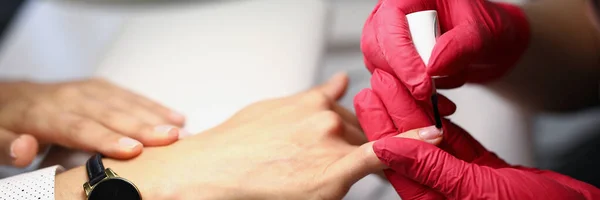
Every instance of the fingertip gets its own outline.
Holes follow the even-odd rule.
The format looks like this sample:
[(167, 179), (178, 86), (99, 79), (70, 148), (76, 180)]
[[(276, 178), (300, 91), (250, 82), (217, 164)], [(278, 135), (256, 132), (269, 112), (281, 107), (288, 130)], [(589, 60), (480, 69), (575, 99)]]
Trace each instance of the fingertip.
[(346, 72), (339, 72), (334, 75), (324, 84), (319, 87), (323, 93), (324, 92), (330, 99), (337, 100), (343, 96), (345, 92), (349, 82), (348, 76)]
[(466, 79), (466, 74), (462, 72), (460, 72), (455, 75), (437, 78), (434, 80), (436, 88), (439, 89), (452, 89), (460, 87), (466, 84), (467, 78)]
[(181, 127), (185, 124), (186, 120), (186, 119), (185, 115), (181, 114), (177, 112), (171, 112), (168, 116), (168, 118), (171, 122), (180, 127)]
[(133, 158), (137, 156), (142, 152), (143, 148), (143, 144), (138, 141), (131, 138), (125, 137), (118, 139), (114, 149), (105, 150), (105, 151), (101, 153), (109, 157), (117, 159), (129, 159)]
[(142, 153), (143, 149), (142, 146), (131, 149), (120, 149), (116, 151), (112, 152), (102, 153), (102, 154), (107, 156), (108, 157), (121, 160), (125, 160), (132, 159), (138, 156)]
[(183, 137), (179, 128), (171, 125), (160, 125), (153, 128), (149, 127), (144, 129), (139, 136), (133, 138), (138, 141), (145, 146), (163, 146), (171, 144), (179, 140), (179, 138)]
[(339, 72), (338, 72), (332, 76), (331, 80), (335, 82), (344, 82), (348, 81), (348, 76), (347, 72), (343, 71)]
[(329, 83), (335, 85), (337, 89), (338, 88), (344, 88), (348, 85), (349, 81), (349, 78), (347, 73), (343, 71), (342, 71), (333, 75), (329, 81)]
[(354, 100), (354, 104), (356, 109), (361, 108), (366, 104), (368, 104), (369, 100), (369, 96), (370, 96), (372, 92), (371, 89), (367, 88), (362, 90), (355, 96)]
[(446, 97), (442, 95), (438, 95), (438, 105), (440, 113), (440, 115), (445, 116), (443, 117), (449, 116), (455, 113), (457, 109), (457, 108), (456, 104)]
[(10, 155), (13, 159), (13, 165), (16, 167), (26, 167), (31, 164), (38, 152), (39, 145), (37, 141), (33, 136), (29, 135), (21, 135), (15, 140), (11, 143), (10, 150)]
[(156, 140), (156, 143), (152, 143), (147, 145), (167, 145), (172, 143), (178, 140), (181, 132), (179, 128), (168, 125), (163, 125), (155, 127), (154, 132)]
[(436, 146), (440, 145), (443, 140), (443, 136), (442, 136), (440, 137), (439, 137), (435, 139), (426, 141), (428, 143)]
[(184, 129), (179, 129), (179, 139), (181, 139), (189, 137), (194, 135), (194, 134)]

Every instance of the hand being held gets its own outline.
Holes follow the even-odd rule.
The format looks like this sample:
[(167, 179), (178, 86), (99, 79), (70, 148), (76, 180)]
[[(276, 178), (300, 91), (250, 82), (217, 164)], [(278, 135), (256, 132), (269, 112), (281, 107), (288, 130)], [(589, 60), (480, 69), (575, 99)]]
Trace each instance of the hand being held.
[(510, 165), (486, 149), (463, 129), (445, 119), (443, 121), (444, 125), (443, 140), (438, 147), (424, 142), (405, 138), (389, 137), (397, 133), (396, 129), (400, 130), (429, 125), (430, 121), (425, 111), (402, 84), (391, 75), (378, 70), (374, 74), (372, 82), (372, 90), (363, 90), (355, 99), (359, 119), (370, 140), (378, 140), (373, 145), (374, 153), (390, 168), (385, 171), (388, 178), (402, 198), (407, 200), (414, 199), (595, 199), (600, 198), (600, 190), (590, 185), (560, 174), (550, 171), (546, 171)]
[[(380, 0), (365, 24), (361, 44), (367, 67), (372, 73), (376, 68), (394, 75), (399, 78), (415, 98), (422, 101), (430, 97), (432, 85), (430, 76), (441, 76), (445, 77), (436, 80), (436, 87), (443, 89), (459, 87), (466, 82), (484, 82), (496, 79), (505, 74), (518, 60), (528, 46), (529, 38), (529, 27), (526, 17), (520, 8), (512, 5), (492, 2), (485, 0)], [(412, 13), (426, 10), (437, 10), (442, 35), (438, 38), (429, 61), (429, 67), (425, 65), (413, 44), (406, 16)]]
[[(348, 78), (339, 74), (323, 85), (292, 96), (257, 102), (241, 110), (230, 119), (216, 127), (166, 147), (145, 149), (145, 153), (134, 159), (126, 161), (105, 160), (105, 165), (138, 185), (144, 199), (341, 199), (346, 193), (351, 185), (368, 174), (379, 171), (385, 167), (374, 154), (372, 146), (363, 135), (356, 117), (335, 102), (344, 94)], [(58, 176), (56, 191), (72, 187), (60, 184), (66, 182), (65, 178), (75, 174), (85, 180), (83, 172), (70, 171)], [(414, 130), (399, 136), (419, 139)], [(74, 186), (79, 184), (76, 180)]]
[(177, 128), (183, 125), (185, 120), (183, 116), (146, 98), (99, 79), (92, 79), (83, 81), (48, 84), (43, 84), (22, 82), (0, 83), (0, 146), (4, 149), (4, 153), (0, 155), (0, 164), (10, 164), (22, 167), (28, 165), (36, 155), (38, 148), (38, 144), (56, 144), (71, 148), (102, 153), (107, 156), (122, 159), (131, 158), (141, 153), (143, 146), (154, 146), (167, 145), (177, 141), (180, 133)]

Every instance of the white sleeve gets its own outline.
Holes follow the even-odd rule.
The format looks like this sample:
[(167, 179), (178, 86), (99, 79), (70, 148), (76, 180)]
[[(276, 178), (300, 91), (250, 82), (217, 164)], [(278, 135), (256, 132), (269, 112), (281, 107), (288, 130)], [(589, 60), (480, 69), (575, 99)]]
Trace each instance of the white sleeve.
[(0, 200), (54, 200), (54, 193), (55, 177), (56, 173), (60, 172), (64, 169), (59, 166), (54, 166), (35, 171), (18, 175), (0, 180)]

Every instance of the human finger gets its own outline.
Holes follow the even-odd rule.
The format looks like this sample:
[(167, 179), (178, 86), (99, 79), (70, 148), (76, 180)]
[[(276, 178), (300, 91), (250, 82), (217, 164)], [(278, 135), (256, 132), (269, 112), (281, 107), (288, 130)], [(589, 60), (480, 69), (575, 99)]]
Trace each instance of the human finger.
[(178, 131), (173, 126), (163, 125), (155, 126), (147, 123), (134, 116), (116, 108), (108, 106), (101, 102), (93, 99), (87, 99), (87, 100), (78, 104), (72, 112), (78, 115), (95, 121), (109, 129), (115, 132), (132, 138), (143, 143), (144, 145), (151, 146), (157, 146), (170, 144), (174, 142), (179, 138)]
[(4, 129), (0, 128), (0, 147), (4, 149), (0, 155), (0, 165), (11, 165), (17, 167), (25, 167), (31, 164), (38, 152), (38, 148), (39, 144), (37, 140), (33, 136), (26, 134), (19, 135)]
[(386, 59), (393, 70), (395, 75), (403, 84), (411, 96), (420, 101), (426, 101), (431, 95), (432, 82), (430, 76), (427, 72), (426, 66), (416, 49), (412, 40), (408, 23), (405, 14), (398, 7), (398, 3), (393, 1), (383, 1), (381, 6), (374, 15), (373, 21), (376, 25), (378, 43), (384, 53)]
[(385, 137), (389, 137), (398, 134), (398, 132), (392, 120), (389, 116), (385, 107), (381, 101), (372, 90), (368, 89), (364, 89), (355, 96), (354, 100), (354, 104), (356, 112), (362, 128), (369, 141), (374, 141)]
[(402, 83), (391, 75), (381, 70), (376, 70), (371, 80), (371, 84), (374, 92), (384, 105), (388, 114), (396, 126), (398, 132), (403, 132), (421, 127), (426, 127), (432, 125), (431, 119), (422, 108)]
[(348, 78), (347, 74), (343, 72), (341, 72), (332, 76), (328, 81), (323, 84), (320, 85), (315, 88), (316, 90), (320, 91), (333, 101), (336, 101), (340, 99), (345, 93), (347, 89), (349, 81)]
[(94, 120), (76, 115), (71, 113), (62, 113), (58, 114), (42, 127), (38, 127), (44, 132), (53, 134), (46, 135), (51, 142), (68, 147), (80, 149), (87, 151), (95, 151), (112, 158), (123, 159), (133, 158), (141, 153), (143, 145), (138, 141), (132, 138), (119, 134), (108, 129)]

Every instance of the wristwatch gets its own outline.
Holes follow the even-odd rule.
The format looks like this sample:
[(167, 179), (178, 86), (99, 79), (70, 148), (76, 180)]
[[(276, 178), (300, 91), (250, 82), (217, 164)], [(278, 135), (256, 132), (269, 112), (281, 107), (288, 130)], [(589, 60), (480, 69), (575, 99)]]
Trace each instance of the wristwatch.
[(102, 161), (102, 154), (96, 154), (89, 159), (86, 164), (87, 173), (89, 181), (84, 184), (83, 187), (88, 200), (142, 200), (141, 195), (136, 185), (124, 178), (117, 175), (114, 171), (109, 168), (104, 168)]

